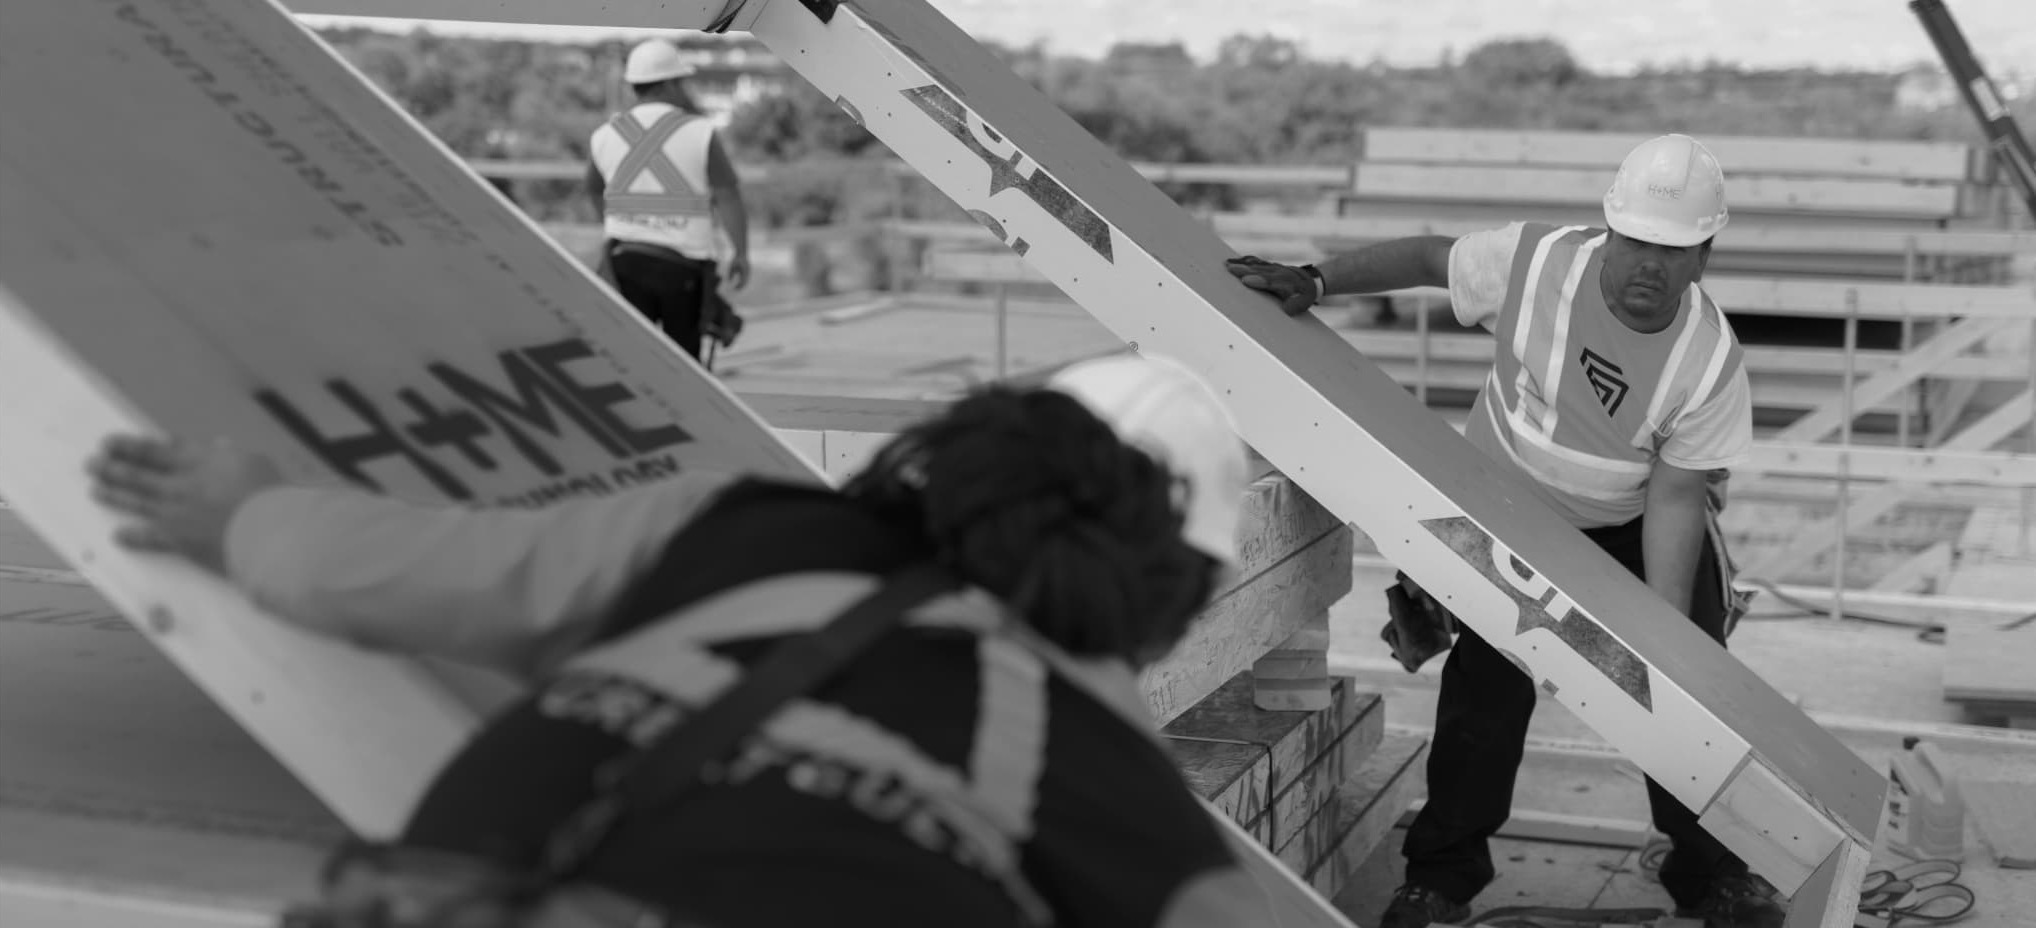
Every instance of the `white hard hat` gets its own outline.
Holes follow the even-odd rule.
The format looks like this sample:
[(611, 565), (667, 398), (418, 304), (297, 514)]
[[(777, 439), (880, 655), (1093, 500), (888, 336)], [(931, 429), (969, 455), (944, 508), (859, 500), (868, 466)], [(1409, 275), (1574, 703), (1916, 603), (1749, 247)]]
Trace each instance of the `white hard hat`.
[(1674, 247), (1695, 246), (1713, 237), (1728, 224), (1723, 172), (1714, 156), (1694, 138), (1677, 133), (1653, 138), (1638, 145), (1626, 156), (1603, 200), (1606, 223), (1613, 230), (1631, 238)]
[(661, 39), (650, 39), (636, 46), (630, 52), (625, 63), (624, 76), (625, 82), (633, 85), (653, 83), (693, 75), (696, 69), (684, 60), (678, 48), (669, 41)]
[(1074, 397), (1113, 428), (1121, 440), (1154, 456), (1186, 485), (1184, 535), (1190, 544), (1231, 568), (1239, 563), (1237, 536), (1247, 468), (1244, 448), (1230, 417), (1215, 391), (1197, 375), (1174, 360), (1150, 356), (1117, 356), (1076, 363), (1056, 372), (1046, 386)]

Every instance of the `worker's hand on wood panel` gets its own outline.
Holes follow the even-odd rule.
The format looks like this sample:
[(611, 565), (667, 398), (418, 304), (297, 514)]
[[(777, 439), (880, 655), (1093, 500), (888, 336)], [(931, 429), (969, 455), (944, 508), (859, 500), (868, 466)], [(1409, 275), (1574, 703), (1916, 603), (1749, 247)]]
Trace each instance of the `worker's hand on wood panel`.
[(116, 435), (109, 438), (89, 464), (95, 500), (136, 521), (117, 532), (116, 541), (130, 549), (183, 556), (213, 571), (223, 570), (223, 548), (227, 525), (240, 505), (253, 494), (282, 482), (281, 470), (265, 457), (222, 442), (203, 444), (141, 436)]
[(1301, 268), (1282, 265), (1248, 255), (1226, 261), (1227, 269), (1247, 287), (1269, 293), (1281, 299), (1281, 310), (1291, 317), (1305, 312), (1317, 302), (1320, 296), (1320, 289), (1316, 280)]

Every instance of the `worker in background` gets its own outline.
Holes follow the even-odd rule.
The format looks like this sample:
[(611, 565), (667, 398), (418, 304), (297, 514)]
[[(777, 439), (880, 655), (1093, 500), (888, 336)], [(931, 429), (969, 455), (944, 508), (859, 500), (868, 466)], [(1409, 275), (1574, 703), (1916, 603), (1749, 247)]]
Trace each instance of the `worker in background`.
[(1246, 461), (1223, 406), (1209, 386), (1173, 362), (1116, 356), (1070, 366), (1039, 388), (987, 387), (897, 437), (842, 489), (696, 471), (648, 488), (531, 511), (420, 506), (351, 489), (283, 486), (267, 461), (228, 448), (135, 438), (112, 439), (91, 465), (98, 500), (133, 521), (119, 536), (129, 547), (183, 556), (225, 576), (283, 621), (378, 649), (494, 666), (534, 681), (535, 693), (492, 719), (437, 776), (406, 828), (407, 843), (519, 860), (535, 853), (549, 824), (588, 793), (598, 770), (630, 748), (622, 734), (675, 705), (696, 711), (777, 641), (824, 623), (886, 576), (914, 564), (942, 564), (964, 586), (911, 612), (834, 681), (777, 713), (724, 769), (655, 821), (626, 823), (629, 840), (595, 850), (586, 879), (678, 913), (684, 926), (922, 925), (1213, 928), (1272, 924), (1267, 901), (1160, 745), (1134, 667), (1169, 651), (1234, 570)]
[[(1245, 285), (1277, 295), (1288, 314), (1303, 312), (1326, 295), (1376, 292), (1421, 286), (1447, 287), (1456, 318), (1497, 336), (1496, 362), (1470, 413), (1467, 439), (1494, 459), (1521, 474), (1545, 502), (1722, 645), (1727, 632), (1727, 586), (1710, 507), (1712, 478), (1747, 459), (1751, 443), (1751, 402), (1741, 349), (1721, 309), (1697, 284), (1727, 215), (1722, 171), (1711, 153), (1688, 135), (1666, 135), (1642, 143), (1626, 157), (1602, 202), (1607, 229), (1520, 222), (1454, 239), (1427, 235), (1384, 242), (1310, 266), (1290, 267), (1244, 257), (1228, 264)], [(1463, 628), (1444, 666), (1427, 773), (1427, 800), (1405, 837), (1406, 878), (1383, 917), (1382, 928), (1413, 928), (1467, 918), (1471, 899), (1496, 876), (1488, 841), (1509, 818), (1512, 792), (1537, 692), (1530, 678), (1469, 628)], [(1650, 778), (1647, 785), (1654, 824), (1674, 842), (1659, 877), (1683, 913), (1712, 927), (1782, 925), (1783, 911), (1739, 860), (1697, 824), (1697, 817)]]
[(711, 120), (694, 104), (683, 83), (695, 71), (671, 42), (655, 38), (633, 47), (626, 60), (624, 75), (639, 102), (597, 128), (590, 140), (591, 159), (586, 180), (606, 237), (601, 262), (602, 272), (625, 298), (685, 351), (699, 359), (703, 335), (726, 346), (740, 329), (740, 319), (719, 293), (721, 262), (726, 257), (726, 276), (733, 289), (743, 288), (750, 273), (747, 217), (739, 181)]

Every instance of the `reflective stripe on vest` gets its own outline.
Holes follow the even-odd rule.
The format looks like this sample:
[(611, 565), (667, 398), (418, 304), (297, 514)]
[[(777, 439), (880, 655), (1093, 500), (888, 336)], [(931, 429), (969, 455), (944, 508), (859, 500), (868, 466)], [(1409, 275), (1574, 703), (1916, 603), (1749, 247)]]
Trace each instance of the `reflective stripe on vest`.
[[(1632, 439), (1637, 446), (1650, 434), (1665, 435), (1673, 431), (1676, 422), (1710, 398), (1723, 385), (1726, 375), (1743, 362), (1742, 350), (1735, 340), (1728, 338), (1729, 328), (1722, 309), (1693, 281), (1686, 292), (1693, 318), (1685, 324), (1655, 389), (1645, 422)], [(1686, 392), (1676, 390), (1674, 378), (1695, 373), (1689, 366), (1694, 363), (1703, 364), (1694, 387)], [(1672, 408), (1667, 406), (1669, 400), (1680, 396), (1684, 401)]]
[(1583, 226), (1562, 227), (1534, 242), (1530, 249), (1526, 235), (1516, 256), (1504, 319), (1511, 320), (1511, 333), (1500, 333), (1512, 344), (1512, 352), (1498, 355), (1500, 367), (1512, 367), (1498, 378), (1504, 390), (1505, 408), (1542, 437), (1551, 436), (1559, 422), (1558, 403), (1571, 313), (1577, 286), (1591, 255), (1603, 241)]
[[(609, 211), (672, 216), (712, 216), (712, 199), (695, 191), (671, 161), (665, 149), (674, 132), (698, 116), (675, 109), (665, 114), (646, 130), (630, 111), (617, 114), (608, 123), (630, 147), (606, 183), (604, 200)], [(634, 192), (629, 189), (644, 170), (649, 170), (662, 189), (659, 193)]]

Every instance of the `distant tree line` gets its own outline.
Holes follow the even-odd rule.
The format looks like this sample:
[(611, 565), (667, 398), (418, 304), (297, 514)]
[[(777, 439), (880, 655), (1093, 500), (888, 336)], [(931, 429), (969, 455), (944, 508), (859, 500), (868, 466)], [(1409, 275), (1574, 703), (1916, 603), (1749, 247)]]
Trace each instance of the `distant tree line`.
[[(1096, 60), (1051, 53), (1043, 47), (990, 47), (1101, 141), (1131, 160), (1219, 163), (1334, 163), (1355, 157), (1360, 130), (1366, 125), (1643, 131), (1982, 142), (1975, 122), (1959, 102), (1921, 111), (1898, 104), (1901, 74), (1744, 69), (1714, 64), (1611, 75), (1594, 73), (1554, 39), (1536, 38), (1489, 41), (1458, 58), (1423, 67), (1363, 66), (1309, 59), (1291, 41), (1239, 34), (1222, 43), (1211, 60), (1197, 61), (1179, 44), (1119, 44)], [(518, 159), (585, 159), (588, 133), (621, 101), (614, 74), (623, 46), (558, 44), (337, 29), (320, 34), (450, 147), (464, 156)], [(766, 224), (818, 224), (888, 215), (947, 215), (954, 208), (924, 184), (905, 184), (904, 198), (870, 161), (890, 157), (884, 147), (817, 91), (781, 67), (785, 91), (739, 107), (725, 136), (738, 158), (773, 165), (770, 189), (755, 191), (753, 209)], [(541, 218), (587, 218), (576, 182), (517, 184), (518, 200)], [(1229, 190), (1185, 185), (1169, 192), (1202, 205), (1229, 206)], [(2025, 128), (2036, 125), (2036, 99), (2014, 104)]]

